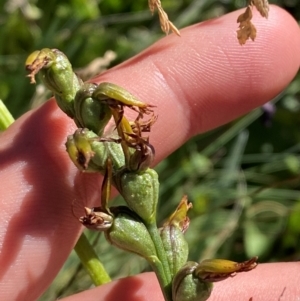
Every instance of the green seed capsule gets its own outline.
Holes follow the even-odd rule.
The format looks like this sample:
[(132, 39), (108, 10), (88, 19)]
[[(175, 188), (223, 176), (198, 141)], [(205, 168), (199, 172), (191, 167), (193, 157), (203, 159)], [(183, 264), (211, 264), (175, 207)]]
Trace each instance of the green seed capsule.
[(108, 158), (110, 158), (113, 164), (113, 168), (117, 170), (122, 167), (125, 163), (124, 155), (120, 144), (112, 142), (103, 142), (99, 141), (99, 138), (94, 132), (87, 129), (77, 129), (73, 135), (68, 136), (66, 144), (66, 148), (71, 160), (76, 166), (80, 170), (88, 172), (99, 172), (103, 173), (106, 167), (106, 163)]
[(208, 299), (211, 293), (213, 286), (213, 284), (209, 282), (206, 282), (194, 276), (194, 272), (198, 265), (198, 263), (194, 262), (187, 262), (180, 270), (176, 275), (173, 280), (172, 287), (172, 295), (173, 301), (204, 301)]
[(114, 220), (112, 225), (109, 230), (105, 232), (108, 241), (119, 248), (139, 255), (143, 257), (148, 260), (151, 258), (156, 257), (156, 252), (155, 247), (147, 230), (145, 226), (139, 218), (132, 212), (125, 207), (119, 207), (115, 208), (111, 208), (114, 215)]
[(78, 127), (85, 127), (95, 132), (98, 136), (102, 136), (105, 127), (110, 119), (112, 115), (111, 111), (108, 105), (102, 102), (95, 98), (92, 98), (92, 95), (97, 88), (98, 90), (98, 85), (89, 83), (85, 83), (77, 93), (74, 103), (75, 115), (74, 119)]
[(26, 69), (31, 72), (28, 76), (31, 78), (31, 82), (35, 82), (34, 78), (35, 74), (40, 73), (42, 81), (47, 88), (53, 92), (58, 105), (69, 117), (74, 118), (75, 114), (74, 109), (74, 101), (77, 91), (82, 87), (82, 82), (73, 71), (72, 66), (65, 54), (57, 49), (51, 49), (45, 48), (41, 50), (33, 52), (26, 60)]
[(156, 217), (156, 208), (158, 200), (159, 186), (158, 176), (154, 169), (148, 169), (142, 172), (134, 172), (122, 171), (115, 176), (116, 185), (120, 193), (126, 201), (127, 205), (143, 219), (146, 223), (151, 224), (155, 221)]
[(169, 264), (171, 274), (173, 277), (186, 262), (187, 262), (189, 249), (186, 241), (184, 235), (180, 229), (172, 225), (168, 226), (162, 228), (160, 233)]

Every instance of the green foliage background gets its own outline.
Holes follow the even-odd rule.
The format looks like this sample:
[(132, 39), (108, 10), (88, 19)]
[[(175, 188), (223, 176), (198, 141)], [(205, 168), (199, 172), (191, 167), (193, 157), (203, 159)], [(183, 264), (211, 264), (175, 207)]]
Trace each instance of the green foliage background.
[[(194, 206), (190, 214), (192, 221), (187, 237), (191, 247), (190, 260), (197, 260), (215, 257), (242, 260), (258, 254), (261, 262), (284, 261), (298, 260), (300, 253), (299, 241), (300, 235), (300, 136), (299, 125), (300, 105), (299, 101), (300, 79), (299, 74), (286, 90), (274, 100), (277, 110), (270, 127), (265, 127), (262, 121), (263, 110), (260, 108), (232, 123), (193, 139), (157, 167), (161, 181), (161, 200), (158, 219), (161, 221), (174, 210), (183, 194), (187, 194)], [(75, 68), (82, 68), (97, 57), (102, 57), (107, 50), (113, 50), (117, 56), (111, 66), (119, 63), (139, 52), (163, 36), (160, 30), (157, 16), (152, 17), (147, 6), (147, 1), (97, 0), (56, 0), (50, 1), (26, 0), (20, 1), (6, 0), (0, 9), (0, 96), (16, 119), (30, 108), (29, 98), (37, 102), (47, 99), (48, 95), (43, 92), (34, 95), (36, 87), (29, 84), (25, 77), (24, 62), (29, 53), (37, 49), (46, 47), (59, 49), (66, 53)], [(179, 1), (164, 0), (163, 5), (171, 20), (180, 28), (245, 6), (246, 2), (238, 0), (183, 0)], [(126, 254), (113, 248), (97, 233), (87, 232), (104, 264), (112, 276), (116, 278), (148, 270), (146, 263), (135, 256)], [(75, 254), (72, 254), (52, 285), (39, 300), (51, 300), (89, 288), (92, 283), (83, 270)], [(298, 20), (300, 19), (300, 2), (295, 0), (276, 1), (276, 3), (285, 8)]]

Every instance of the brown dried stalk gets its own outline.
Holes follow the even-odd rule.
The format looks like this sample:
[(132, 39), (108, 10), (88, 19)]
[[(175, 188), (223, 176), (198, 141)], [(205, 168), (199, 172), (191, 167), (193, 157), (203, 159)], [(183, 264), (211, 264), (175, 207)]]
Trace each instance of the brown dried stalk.
[(161, 28), (164, 33), (168, 34), (170, 30), (177, 35), (180, 36), (180, 32), (179, 31), (176, 27), (169, 19), (167, 14), (163, 9), (160, 0), (148, 0), (148, 2), (149, 8), (152, 13), (153, 14), (156, 9), (158, 12)]
[(246, 42), (249, 38), (253, 41), (255, 40), (256, 36), (256, 29), (252, 22), (251, 23), (252, 15), (252, 9), (254, 5), (259, 12), (260, 12), (261, 16), (267, 18), (268, 16), (269, 9), (269, 5), (268, 0), (249, 0), (249, 4), (247, 7), (245, 12), (238, 17), (237, 22), (240, 23), (239, 28), (237, 31), (237, 37), (241, 45), (245, 44)]

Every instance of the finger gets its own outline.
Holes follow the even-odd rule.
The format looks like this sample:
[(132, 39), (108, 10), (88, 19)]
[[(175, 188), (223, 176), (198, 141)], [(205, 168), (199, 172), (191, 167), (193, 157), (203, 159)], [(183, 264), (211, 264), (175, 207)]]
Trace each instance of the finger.
[[(299, 54), (293, 50), (299, 47), (299, 30), (296, 23), (283, 11), (277, 8), (272, 8), (269, 20), (254, 19), (261, 37), (254, 43), (241, 47), (236, 43), (234, 25), (226, 25), (235, 22), (238, 13), (233, 14), (183, 30), (181, 39), (176, 38), (171, 35), (156, 44), (149, 51), (102, 76), (100, 80), (107, 80), (120, 84), (144, 100), (158, 104), (159, 120), (151, 136), (160, 159), (168, 154), (195, 133), (206, 130), (231, 119), (262, 103), (277, 94), (293, 76), (299, 64)], [(26, 300), (33, 300), (45, 289), (59, 269), (73, 246), (79, 232), (79, 226), (71, 212), (72, 202), (86, 193), (86, 199), (90, 199), (99, 188), (99, 180), (95, 176), (77, 174), (66, 154), (63, 145), (67, 135), (73, 132), (72, 123), (59, 112), (53, 102), (48, 102), (45, 106), (25, 116), (14, 124), (1, 138), (4, 142), (0, 147), (1, 182), (2, 210), (0, 237), (3, 252), (0, 257), (1, 269), (1, 282), (0, 295), (3, 299)], [(273, 58), (262, 66), (263, 72), (250, 66), (267, 61), (266, 52)], [(275, 60), (275, 53), (280, 58), (286, 56), (284, 63)], [(270, 72), (267, 82), (264, 75)], [(239, 63), (235, 63), (240, 57), (244, 57)], [(231, 83), (235, 74), (235, 86)], [(284, 29), (287, 25), (289, 29), (288, 34)], [(218, 40), (213, 36), (218, 33)], [(133, 82), (132, 78), (141, 79)], [(275, 69), (278, 74), (274, 76)]]
[(98, 81), (110, 81), (126, 88), (141, 99), (152, 104), (157, 105), (158, 121), (153, 127), (150, 139), (157, 151), (156, 159), (160, 161), (193, 135), (212, 129), (233, 119), (272, 99), (285, 88), (295, 75), (299, 67), (300, 57), (300, 33), (298, 25), (289, 14), (278, 7), (271, 5), (269, 19), (263, 18), (255, 11), (253, 21), (257, 29), (257, 37), (255, 42), (249, 41), (244, 46), (240, 46), (236, 38), (237, 18), (242, 11), (237, 11), (217, 19), (207, 21), (185, 29), (181, 31), (181, 38), (173, 35), (161, 40), (139, 55), (102, 75), (97, 78)]
[[(246, 273), (239, 274), (233, 278), (222, 281), (215, 284), (209, 301), (247, 300), (259, 301), (296, 300), (300, 295), (300, 289), (298, 285), (300, 278), (300, 263), (277, 263), (275, 264), (267, 264), (259, 265), (256, 269)], [(129, 301), (162, 301), (163, 297), (160, 291), (159, 285), (153, 273), (146, 273), (137, 276), (121, 279), (100, 287), (93, 289), (62, 299), (62, 301), (77, 301), (81, 300), (90, 301), (112, 301), (116, 300)]]
[(215, 289), (212, 294), (212, 301), (242, 300), (265, 301), (280, 301), (297, 300), (300, 295), (300, 289), (298, 285), (300, 278), (300, 266), (299, 262), (291, 262), (289, 263), (283, 263), (265, 264), (259, 265), (255, 270), (245, 273), (239, 274), (235, 277), (219, 283), (215, 283)]
[(73, 122), (58, 110), (55, 102), (51, 101), (36, 111), (28, 113), (18, 120), (5, 132), (1, 135), (0, 156), (1, 201), (0, 206), (0, 243), (1, 247), (0, 258), (0, 300), (35, 300), (51, 282), (66, 259), (73, 247), (80, 231), (80, 224), (72, 214), (72, 202), (83, 205), (84, 201), (97, 195), (101, 183), (98, 175), (92, 175), (78, 173), (68, 157), (64, 147), (67, 135), (73, 131), (74, 127)]

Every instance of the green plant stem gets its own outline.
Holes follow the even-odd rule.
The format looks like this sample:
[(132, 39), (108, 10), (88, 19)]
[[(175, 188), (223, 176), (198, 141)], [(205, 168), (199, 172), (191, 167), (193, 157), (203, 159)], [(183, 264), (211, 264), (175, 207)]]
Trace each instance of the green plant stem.
[(105, 269), (103, 265), (100, 261), (95, 252), (84, 233), (82, 233), (74, 248), (74, 249), (81, 261), (81, 262), (89, 274), (94, 284), (97, 286), (110, 282), (111, 280)]
[(0, 130), (4, 130), (8, 128), (14, 121), (14, 119), (13, 117), (1, 99), (0, 100)]
[(147, 257), (148, 264), (149, 262), (152, 268), (155, 273), (161, 288), (163, 294), (165, 299), (165, 301), (172, 301), (171, 292), (171, 283), (168, 283), (166, 280), (164, 270), (162, 264), (158, 259), (159, 258), (152, 256), (154, 257), (148, 258)]
[(150, 224), (146, 224), (146, 226), (156, 249), (157, 255), (161, 263), (163, 271), (163, 275), (161, 275), (161, 271), (156, 271), (159, 273), (156, 273), (158, 278), (166, 300), (172, 300), (172, 294), (171, 290), (172, 278), (167, 258), (164, 247), (155, 222), (155, 223)]

